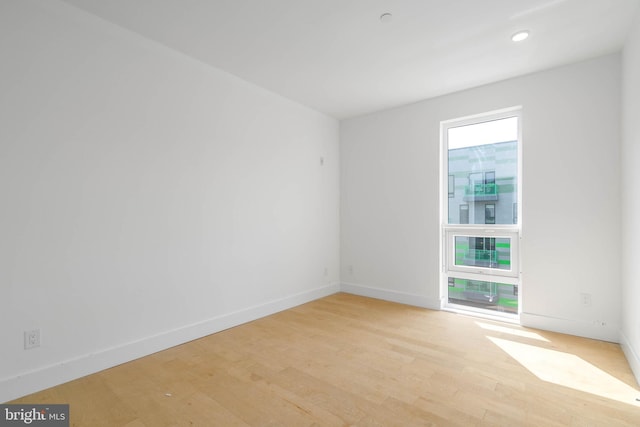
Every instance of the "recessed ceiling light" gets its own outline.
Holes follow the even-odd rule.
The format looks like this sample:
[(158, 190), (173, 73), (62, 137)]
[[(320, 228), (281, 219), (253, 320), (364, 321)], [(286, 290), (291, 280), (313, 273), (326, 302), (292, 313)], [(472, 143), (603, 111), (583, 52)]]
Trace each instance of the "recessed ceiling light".
[(380, 21), (383, 23), (390, 23), (392, 20), (392, 14), (390, 13), (385, 13), (380, 16)]
[(512, 35), (511, 39), (515, 42), (519, 42), (524, 40), (528, 38), (530, 34), (529, 31), (525, 31), (527, 30), (523, 31), (520, 31)]

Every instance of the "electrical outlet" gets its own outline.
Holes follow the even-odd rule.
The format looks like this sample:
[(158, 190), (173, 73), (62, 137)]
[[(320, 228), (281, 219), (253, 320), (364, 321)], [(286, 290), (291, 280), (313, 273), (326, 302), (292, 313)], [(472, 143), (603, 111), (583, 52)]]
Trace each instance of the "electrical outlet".
[(591, 306), (592, 304), (592, 297), (590, 293), (581, 293), (580, 296), (580, 300), (582, 305), (585, 306)]
[(35, 330), (25, 331), (24, 334), (24, 349), (30, 349), (35, 348), (40, 346), (40, 329), (33, 329)]

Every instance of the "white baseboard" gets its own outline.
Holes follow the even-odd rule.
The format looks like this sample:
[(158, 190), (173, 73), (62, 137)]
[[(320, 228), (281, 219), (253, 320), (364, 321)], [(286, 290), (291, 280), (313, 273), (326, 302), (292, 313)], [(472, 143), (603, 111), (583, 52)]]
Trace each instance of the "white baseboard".
[[(172, 347), (196, 339), (336, 293), (341, 292), (437, 310), (441, 308), (439, 299), (385, 289), (376, 288), (350, 283), (335, 283), (321, 287), (218, 316), (201, 322), (171, 330), (135, 341), (95, 352), (0, 380), (0, 402), (5, 402), (60, 384)], [(617, 325), (598, 326), (586, 321), (580, 321), (543, 316), (530, 313), (521, 313), (520, 320), (523, 326), (620, 343), (635, 376), (640, 384), (640, 359), (625, 335), (619, 332)]]
[(558, 318), (530, 313), (520, 313), (520, 322), (522, 326), (530, 327), (538, 329), (562, 333), (577, 336), (617, 343), (619, 342), (620, 335), (619, 330), (619, 325), (610, 324), (602, 325), (598, 325), (591, 322), (571, 319)]
[(392, 290), (377, 288), (356, 284), (343, 282), (340, 286), (340, 290), (346, 293), (378, 299), (405, 304), (425, 308), (439, 310), (441, 307), (440, 300), (418, 295), (400, 292)]
[(250, 307), (234, 312), (225, 314), (200, 322), (171, 330), (135, 341), (123, 344), (44, 367), (12, 377), (0, 380), (0, 402), (5, 402), (109, 368), (199, 338), (287, 309), (336, 293), (340, 291), (340, 285), (335, 283)]
[(620, 345), (636, 379), (637, 384), (640, 384), (640, 357), (636, 352), (628, 339), (625, 334), (621, 330), (620, 335)]

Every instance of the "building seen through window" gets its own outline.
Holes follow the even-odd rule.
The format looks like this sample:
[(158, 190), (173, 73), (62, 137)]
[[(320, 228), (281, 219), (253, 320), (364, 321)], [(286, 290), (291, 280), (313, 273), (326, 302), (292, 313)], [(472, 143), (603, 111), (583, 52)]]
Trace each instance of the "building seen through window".
[[(514, 314), (518, 313), (518, 291), (517, 252), (518, 208), (518, 184), (519, 162), (518, 117), (507, 117), (493, 120), (447, 127), (446, 170), (448, 197), (442, 201), (446, 204), (447, 221), (445, 225), (448, 251), (447, 273), (448, 303), (460, 306), (473, 307)], [(455, 229), (462, 224), (465, 228)]]
[(449, 224), (517, 224), (517, 145), (517, 141), (507, 141), (498, 143), (449, 150), (448, 159), (449, 177), (449, 185), (453, 184), (453, 188), (448, 188), (449, 198)]

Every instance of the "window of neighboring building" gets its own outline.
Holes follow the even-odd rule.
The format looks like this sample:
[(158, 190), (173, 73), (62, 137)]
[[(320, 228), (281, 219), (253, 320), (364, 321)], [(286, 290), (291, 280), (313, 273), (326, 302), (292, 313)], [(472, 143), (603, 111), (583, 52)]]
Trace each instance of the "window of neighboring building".
[(495, 204), (485, 204), (485, 224), (494, 224), (496, 223), (495, 212)]
[(451, 197), (455, 197), (455, 176), (451, 174), (449, 174), (448, 179), (448, 197), (453, 198)]
[(495, 184), (495, 172), (493, 171), (487, 171), (489, 172), (485, 172), (485, 184)]
[(462, 224), (469, 224), (469, 205), (467, 204), (461, 204), (459, 207), (459, 223)]

